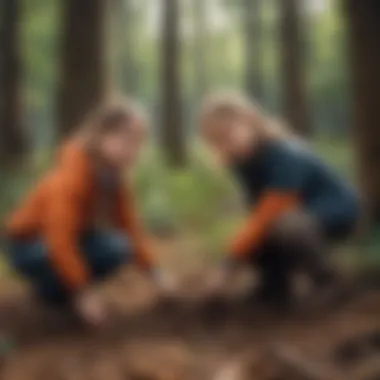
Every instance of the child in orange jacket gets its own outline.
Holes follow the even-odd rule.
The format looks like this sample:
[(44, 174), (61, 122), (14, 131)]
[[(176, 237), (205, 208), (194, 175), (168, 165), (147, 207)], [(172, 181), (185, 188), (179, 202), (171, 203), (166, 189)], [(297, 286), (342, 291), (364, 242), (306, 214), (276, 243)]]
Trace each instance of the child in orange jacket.
[(238, 94), (221, 94), (212, 97), (206, 101), (201, 118), (201, 132), (206, 142), (221, 158), (238, 180), (246, 194), (249, 213), (248, 218), (229, 248), (229, 255), (225, 266), (213, 276), (210, 287), (216, 289), (228, 284), (228, 279), (232, 269), (240, 264), (256, 265), (260, 269), (262, 277), (260, 296), (262, 300), (285, 304), (290, 300), (291, 273), (299, 267), (305, 269), (318, 287), (327, 285), (333, 278), (332, 271), (325, 259), (326, 246), (333, 242), (342, 240), (353, 231), (359, 216), (359, 202), (357, 193), (331, 168), (312, 152), (309, 147), (289, 130), (263, 113), (258, 106)]
[(79, 314), (90, 323), (99, 323), (104, 319), (106, 311), (103, 303), (92, 291), (91, 285), (96, 281), (110, 275), (123, 264), (135, 260), (143, 270), (157, 278), (153, 258), (138, 217), (130, 188), (124, 186), (122, 175), (124, 170), (132, 167), (147, 133), (147, 127), (143, 116), (136, 106), (128, 103), (107, 105), (96, 110), (88, 117), (78, 133), (64, 144), (54, 166), (10, 218), (7, 228), (10, 255), (14, 268), (29, 280), (40, 296), (49, 303), (61, 305), (71, 303)]

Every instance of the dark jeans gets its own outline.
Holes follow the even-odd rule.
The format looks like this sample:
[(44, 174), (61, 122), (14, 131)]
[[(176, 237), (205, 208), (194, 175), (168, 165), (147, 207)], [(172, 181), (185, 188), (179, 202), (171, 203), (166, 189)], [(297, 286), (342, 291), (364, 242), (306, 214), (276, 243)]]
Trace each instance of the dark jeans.
[(317, 219), (305, 213), (300, 212), (290, 212), (282, 216), (273, 227), (264, 242), (258, 255), (253, 255), (253, 263), (259, 270), (261, 274), (261, 283), (260, 294), (263, 300), (276, 299), (286, 302), (291, 295), (291, 279), (294, 272), (298, 269), (302, 270), (308, 274), (317, 286), (323, 286), (329, 283), (333, 278), (333, 272), (328, 261), (326, 254), (331, 243), (342, 240), (354, 230), (354, 223), (346, 228), (335, 228), (329, 228), (327, 224), (323, 225)]
[[(9, 252), (12, 264), (16, 271), (28, 279), (40, 297), (49, 304), (59, 305), (64, 304), (69, 300), (70, 296), (67, 289), (55, 272), (50, 262), (48, 249), (42, 240), (34, 240), (30, 241), (18, 240), (13, 240), (9, 242)], [(132, 252), (127, 238), (124, 234), (113, 231), (97, 231), (84, 234), (80, 243), (84, 258), (92, 273), (94, 281), (101, 280), (115, 272), (120, 266), (131, 261)]]

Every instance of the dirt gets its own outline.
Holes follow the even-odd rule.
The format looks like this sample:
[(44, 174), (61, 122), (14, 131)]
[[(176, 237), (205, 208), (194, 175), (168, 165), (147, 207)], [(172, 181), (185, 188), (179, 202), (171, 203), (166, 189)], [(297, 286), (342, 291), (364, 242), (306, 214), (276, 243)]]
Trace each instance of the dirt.
[(108, 325), (97, 331), (86, 329), (79, 325), (75, 319), (64, 313), (49, 310), (37, 304), (24, 288), (7, 284), (0, 295), (0, 328), (1, 380), (218, 380), (295, 380), (300, 379), (323, 380), (371, 380), (380, 379), (380, 291), (363, 290), (331, 305), (284, 314), (253, 306), (230, 296), (224, 302), (207, 299), (202, 292), (202, 278), (195, 276), (183, 282), (183, 289), (179, 298), (171, 301), (159, 299), (149, 284), (136, 273), (127, 272), (121, 275), (101, 290), (110, 302), (113, 312)]

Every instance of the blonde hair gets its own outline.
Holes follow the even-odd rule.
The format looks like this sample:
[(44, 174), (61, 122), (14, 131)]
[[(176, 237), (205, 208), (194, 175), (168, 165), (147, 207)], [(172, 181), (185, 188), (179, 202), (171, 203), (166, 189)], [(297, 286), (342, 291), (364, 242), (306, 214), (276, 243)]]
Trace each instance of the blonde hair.
[(252, 120), (252, 127), (256, 129), (260, 138), (265, 140), (268, 139), (276, 140), (287, 139), (294, 137), (293, 132), (285, 126), (285, 124), (266, 114), (260, 105), (241, 94), (236, 92), (219, 92), (206, 97), (203, 103), (201, 114), (201, 126), (204, 127), (208, 125), (209, 120), (218, 117), (234, 118), (244, 116)]
[(111, 98), (87, 114), (83, 122), (78, 130), (78, 135), (88, 141), (92, 141), (97, 139), (106, 133), (116, 131), (126, 127), (131, 120), (138, 120), (141, 127), (145, 130), (148, 124), (148, 118), (142, 106), (133, 100), (126, 98), (119, 98)]

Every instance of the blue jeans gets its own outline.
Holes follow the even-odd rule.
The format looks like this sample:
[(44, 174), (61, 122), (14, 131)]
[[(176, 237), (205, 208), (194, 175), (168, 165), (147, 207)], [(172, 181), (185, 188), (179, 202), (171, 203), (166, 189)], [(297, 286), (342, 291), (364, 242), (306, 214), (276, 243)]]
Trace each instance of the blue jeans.
[[(48, 250), (44, 241), (36, 239), (31, 241), (17, 240), (14, 239), (9, 242), (9, 252), (11, 259), (11, 263), (16, 270), (30, 281), (40, 297), (49, 304), (59, 305), (67, 303), (70, 299), (70, 295), (65, 285), (57, 275), (50, 262)], [(80, 244), (84, 257), (91, 271), (94, 281), (103, 279), (113, 273), (121, 266), (131, 261), (132, 255), (132, 251), (127, 238), (125, 235), (116, 231), (95, 231), (86, 233), (82, 236)]]

